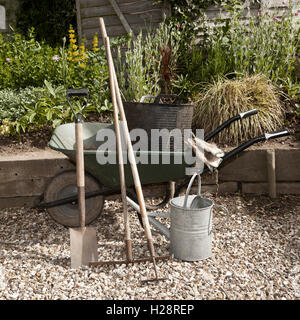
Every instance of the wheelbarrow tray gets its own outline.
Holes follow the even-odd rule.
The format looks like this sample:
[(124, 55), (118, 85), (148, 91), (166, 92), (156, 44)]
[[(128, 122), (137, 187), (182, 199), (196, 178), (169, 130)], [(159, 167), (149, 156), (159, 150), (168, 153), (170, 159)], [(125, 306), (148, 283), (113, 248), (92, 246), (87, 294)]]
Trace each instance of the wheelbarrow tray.
[[(95, 140), (99, 130), (107, 128), (114, 130), (114, 124), (89, 122), (85, 122), (83, 125), (84, 154), (85, 170), (97, 179), (102, 185), (109, 187), (120, 187), (120, 182), (116, 151), (114, 150), (97, 150), (103, 142)], [(186, 168), (190, 166), (185, 161), (184, 152), (162, 151), (135, 151), (135, 156), (140, 156), (144, 155), (148, 159), (147, 164), (138, 163), (137, 165), (142, 185), (143, 184), (161, 183), (171, 181), (176, 181), (185, 177), (186, 173)], [(76, 163), (75, 147), (76, 149), (75, 138), (75, 123), (69, 123), (58, 126), (54, 131), (49, 144), (50, 148), (63, 153), (73, 162)], [(116, 160), (116, 164), (99, 164), (97, 161), (97, 153), (110, 153)], [(125, 175), (127, 187), (134, 184), (129, 161), (127, 156), (127, 160), (124, 166)], [(170, 158), (170, 164), (163, 164), (163, 157), (168, 154)], [(151, 158), (153, 155), (159, 158), (158, 164), (151, 164)], [(173, 163), (176, 156), (176, 163), (181, 158), (180, 164)]]

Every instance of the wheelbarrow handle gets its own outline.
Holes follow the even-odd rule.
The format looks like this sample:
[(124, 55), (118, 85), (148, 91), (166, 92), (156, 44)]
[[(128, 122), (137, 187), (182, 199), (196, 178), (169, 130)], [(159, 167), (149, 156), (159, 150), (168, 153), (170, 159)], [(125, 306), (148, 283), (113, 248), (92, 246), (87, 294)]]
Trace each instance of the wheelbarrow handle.
[(241, 152), (257, 142), (264, 141), (272, 139), (290, 135), (290, 132), (287, 130), (283, 130), (281, 131), (270, 133), (265, 133), (265, 134), (249, 140), (245, 142), (239, 146), (229, 152), (224, 155), (223, 160), (224, 161)]
[(238, 120), (241, 120), (249, 117), (258, 113), (258, 109), (253, 109), (243, 113), (239, 113), (239, 114), (229, 119), (222, 124), (213, 131), (206, 136), (205, 136), (204, 140), (207, 141), (211, 139), (215, 136), (221, 131), (227, 127), (232, 123)]
[[(281, 130), (281, 131), (269, 133), (264, 133), (266, 134), (251, 139), (251, 140), (245, 142), (239, 146), (225, 154), (222, 158), (222, 163), (221, 161), (220, 165), (224, 163), (224, 161), (225, 161), (241, 152), (249, 147), (254, 144), (258, 142), (264, 141), (272, 139), (290, 135), (290, 132), (287, 130)], [(174, 196), (174, 197), (178, 196), (182, 188), (189, 184), (190, 179), (190, 176), (186, 177), (182, 183), (178, 185), (175, 191)], [(210, 171), (208, 167), (205, 167), (201, 174), (204, 174)]]
[(88, 97), (88, 93), (89, 93), (88, 89), (67, 89), (66, 93), (67, 97), (81, 96), (85, 96)]
[(70, 101), (70, 97), (84, 97), (88, 98), (88, 89), (67, 89), (66, 94), (68, 103), (75, 117), (75, 123), (80, 123), (82, 120), (82, 115), (87, 105), (87, 101), (84, 101), (83, 103), (83, 107), (81, 113), (82, 114), (76, 114), (75, 110), (74, 110)]
[(265, 133), (265, 140), (267, 140), (281, 137), (290, 135), (290, 132), (287, 130), (282, 130), (284, 131), (280, 131), (271, 133)]
[(240, 118), (240, 119), (244, 119), (249, 117), (258, 113), (258, 109), (253, 109), (248, 111), (247, 111), (239, 114)]

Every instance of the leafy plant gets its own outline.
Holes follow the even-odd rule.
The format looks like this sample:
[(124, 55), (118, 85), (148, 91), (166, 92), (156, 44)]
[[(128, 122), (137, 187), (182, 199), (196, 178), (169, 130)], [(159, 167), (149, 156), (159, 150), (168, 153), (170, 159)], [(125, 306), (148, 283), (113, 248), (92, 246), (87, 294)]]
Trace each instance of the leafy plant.
[[(5, 123), (5, 133), (12, 133), (28, 130), (35, 125), (36, 128), (46, 125), (55, 126), (71, 117), (63, 114), (63, 110), (59, 106), (65, 103), (65, 92), (67, 88), (89, 88), (89, 105), (86, 112), (95, 112), (99, 114), (104, 111), (112, 111), (108, 81), (108, 70), (105, 58), (104, 48), (99, 48), (97, 35), (95, 35), (93, 49), (87, 49), (84, 42), (78, 44), (74, 29), (70, 26), (68, 39), (64, 36), (61, 48), (53, 48), (36, 40), (34, 29), (29, 30), (27, 38), (14, 32), (9, 38), (0, 35), (0, 89), (8, 89), (3, 91), (3, 97), (8, 95), (11, 105), (11, 109), (0, 95), (0, 125)], [(18, 93), (28, 92), (24, 88), (43, 87), (44, 89), (35, 89), (31, 100), (20, 101)], [(33, 88), (28, 90), (33, 93)], [(15, 102), (11, 102), (15, 98)]]
[(0, 35), (0, 88), (16, 88), (14, 89), (24, 88), (30, 86), (40, 87), (45, 79), (50, 80), (51, 78), (55, 78), (56, 70), (56, 65), (53, 56), (57, 55), (58, 49), (38, 42), (35, 39), (35, 33), (34, 29), (30, 29), (28, 33), (28, 39), (14, 32), (8, 39), (1, 34)]
[(118, 77), (121, 91), (125, 100), (132, 101), (139, 101), (143, 95), (157, 95), (162, 90), (167, 93), (172, 93), (172, 88), (169, 83), (176, 78), (177, 56), (179, 45), (180, 35), (177, 29), (170, 25), (161, 23), (158, 29), (149, 31), (145, 34), (140, 33), (135, 39), (130, 38), (127, 44), (127, 49), (123, 57), (119, 46), (117, 65)]
[(17, 89), (4, 89), (0, 90), (0, 124), (5, 119), (9, 119), (13, 120), (18, 119), (26, 113), (26, 105), (34, 104), (38, 100), (42, 93), (43, 89), (39, 88), (28, 87), (28, 88), (16, 90)]
[(280, 102), (278, 90), (274, 86), (264, 75), (254, 75), (249, 77), (245, 77), (241, 79), (228, 79), (220, 77), (211, 84), (204, 86), (195, 105), (193, 120), (193, 124), (194, 128), (203, 128), (206, 132), (210, 132), (228, 119), (242, 112), (248, 111), (255, 108), (259, 110), (258, 115), (249, 118), (235, 123), (227, 129), (219, 133), (214, 140), (220, 143), (237, 143), (268, 131), (272, 131), (277, 129), (283, 124), (283, 109)]
[[(228, 76), (232, 78), (261, 73), (265, 75), (278, 85), (285, 89), (293, 97), (298, 89), (296, 56), (299, 43), (299, 26), (296, 22), (295, 17), (298, 13), (291, 7), (287, 8), (281, 15), (278, 11), (272, 14), (265, 10), (259, 10), (255, 15), (250, 15), (250, 7), (246, 6), (238, 1), (223, 2), (223, 12), (227, 10), (227, 19), (220, 17), (208, 25), (206, 17), (197, 20), (198, 28), (196, 32), (199, 36), (193, 38), (189, 29), (184, 25), (179, 27), (184, 40), (189, 36), (189, 41), (181, 41), (178, 60), (180, 71), (184, 76), (182, 84), (177, 84), (175, 79), (175, 85), (180, 87), (189, 84), (189, 91), (192, 95), (196, 94), (201, 82), (213, 81), (220, 76)], [(245, 10), (248, 11), (246, 21), (244, 18)]]
[[(28, 99), (24, 101), (22, 105), (16, 105), (18, 112), (13, 116), (10, 114), (6, 117), (2, 119), (0, 127), (0, 134), (5, 135), (13, 135), (33, 130), (37, 130), (45, 126), (54, 128), (63, 123), (74, 121), (74, 115), (66, 100), (66, 88), (62, 85), (58, 86), (54, 86), (45, 79), (44, 88), (34, 89), (37, 94), (30, 100)], [(89, 102), (86, 108), (85, 108), (83, 116), (86, 117), (89, 112), (96, 111), (96, 108)], [(81, 106), (78, 100), (73, 106), (73, 107), (77, 113), (81, 112)], [(108, 111), (110, 107), (109, 105), (105, 105), (107, 109)]]

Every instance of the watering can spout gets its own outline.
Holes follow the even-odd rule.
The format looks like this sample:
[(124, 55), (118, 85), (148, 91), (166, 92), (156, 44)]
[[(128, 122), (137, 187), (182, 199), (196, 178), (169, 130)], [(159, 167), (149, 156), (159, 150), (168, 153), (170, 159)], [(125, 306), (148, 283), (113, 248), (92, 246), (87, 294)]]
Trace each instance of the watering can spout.
[[(154, 216), (158, 216), (160, 214), (149, 212), (148, 215), (149, 222), (160, 232), (169, 240), (170, 238), (170, 229), (167, 227), (162, 223), (154, 218)], [(138, 204), (137, 204), (131, 199), (127, 196), (127, 202), (138, 212), (140, 212), (140, 208)], [(169, 214), (161, 214), (161, 216), (167, 217), (171, 217), (170, 216)]]

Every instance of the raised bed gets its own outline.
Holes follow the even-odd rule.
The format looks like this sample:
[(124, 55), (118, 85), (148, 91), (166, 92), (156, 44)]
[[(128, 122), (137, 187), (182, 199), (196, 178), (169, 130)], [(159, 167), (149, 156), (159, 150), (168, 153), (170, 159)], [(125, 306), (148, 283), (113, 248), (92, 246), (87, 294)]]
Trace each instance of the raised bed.
[[(0, 156), (0, 208), (17, 207), (30, 207), (34, 205), (34, 201), (42, 194), (48, 181), (60, 172), (70, 169), (75, 169), (74, 165), (71, 163), (67, 157), (57, 152), (51, 150), (23, 153), (9, 156), (5, 155)], [(267, 167), (267, 149), (255, 149), (242, 152), (238, 157), (229, 163), (223, 166), (218, 174), (207, 175), (202, 178), (203, 191), (223, 193), (232, 193), (241, 192), (247, 194), (267, 194), (269, 189), (269, 179)], [(300, 147), (290, 149), (275, 149), (275, 166), (276, 188), (277, 194), (295, 194), (300, 195), (300, 172), (299, 168), (300, 160)], [(164, 192), (164, 185), (156, 185), (154, 186), (147, 186), (144, 191), (145, 196), (161, 196)], [(109, 199), (116, 198), (114, 196)]]

